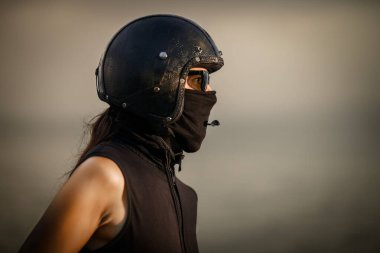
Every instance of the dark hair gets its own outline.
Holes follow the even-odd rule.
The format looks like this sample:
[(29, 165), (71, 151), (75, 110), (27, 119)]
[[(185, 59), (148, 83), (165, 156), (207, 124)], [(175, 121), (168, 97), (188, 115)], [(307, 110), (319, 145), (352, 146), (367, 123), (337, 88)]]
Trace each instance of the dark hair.
[(85, 123), (85, 130), (83, 134), (82, 141), (86, 141), (87, 136), (89, 135), (89, 139), (85, 147), (80, 151), (78, 159), (73, 169), (68, 172), (69, 176), (70, 177), (78, 166), (85, 160), (86, 153), (90, 150), (95, 146), (103, 141), (108, 139), (112, 136), (113, 132), (112, 127), (113, 129), (113, 117), (112, 112), (113, 108), (109, 107), (103, 112), (93, 117), (89, 122)]

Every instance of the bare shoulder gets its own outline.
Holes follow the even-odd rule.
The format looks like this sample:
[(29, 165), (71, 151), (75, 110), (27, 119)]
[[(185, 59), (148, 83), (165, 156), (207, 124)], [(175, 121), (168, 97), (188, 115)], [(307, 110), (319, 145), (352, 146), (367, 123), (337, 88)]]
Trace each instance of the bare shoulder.
[(96, 183), (101, 185), (105, 188), (122, 191), (125, 183), (123, 174), (118, 166), (115, 162), (108, 158), (99, 156), (94, 156), (85, 160), (75, 171), (71, 176), (70, 180), (79, 182), (84, 183)]
[(79, 252), (82, 247), (93, 237), (94, 232), (101, 228), (108, 228), (107, 233), (103, 232), (103, 241), (114, 236), (113, 232), (117, 226), (118, 222), (125, 220), (126, 214), (123, 199), (125, 194), (124, 187), (124, 178), (122, 173), (118, 166), (110, 159), (102, 157), (91, 157), (82, 163), (74, 172), (57, 193), (38, 223), (23, 245), (19, 252), (53, 252), (57, 253), (72, 252)]
[(97, 203), (96, 206), (102, 206), (101, 219), (99, 226), (103, 226), (107, 224), (112, 224), (125, 218), (127, 207), (127, 191), (126, 191), (124, 175), (118, 165), (112, 160), (108, 158), (100, 156), (92, 156), (84, 161), (74, 172), (68, 182), (72, 186), (69, 188), (86, 188), (85, 192), (77, 191), (78, 194), (88, 195), (88, 199), (92, 199)]

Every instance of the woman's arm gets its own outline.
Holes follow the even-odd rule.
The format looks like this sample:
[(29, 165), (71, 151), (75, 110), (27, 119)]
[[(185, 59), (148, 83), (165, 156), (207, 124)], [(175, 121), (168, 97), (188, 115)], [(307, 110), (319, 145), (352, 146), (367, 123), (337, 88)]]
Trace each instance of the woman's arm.
[(122, 199), (124, 188), (124, 179), (120, 170), (114, 162), (106, 158), (100, 157), (91, 157), (81, 164), (59, 191), (49, 206), (36, 226), (26, 240), (18, 253), (26, 253), (30, 252), (37, 253), (77, 253), (87, 242), (99, 226), (112, 221), (113, 212), (115, 206), (119, 206)]

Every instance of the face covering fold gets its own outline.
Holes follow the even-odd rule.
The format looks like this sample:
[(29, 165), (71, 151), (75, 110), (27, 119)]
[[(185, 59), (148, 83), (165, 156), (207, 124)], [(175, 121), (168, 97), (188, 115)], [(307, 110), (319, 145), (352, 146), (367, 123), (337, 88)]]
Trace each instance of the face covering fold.
[(216, 95), (216, 91), (210, 91), (204, 92), (195, 90), (185, 89), (184, 108), (182, 114), (178, 120), (169, 126), (175, 135), (175, 139), (179, 146), (186, 152), (190, 153), (198, 151), (200, 149), (202, 142), (205, 137), (206, 133), (207, 124), (211, 110), (217, 101)]

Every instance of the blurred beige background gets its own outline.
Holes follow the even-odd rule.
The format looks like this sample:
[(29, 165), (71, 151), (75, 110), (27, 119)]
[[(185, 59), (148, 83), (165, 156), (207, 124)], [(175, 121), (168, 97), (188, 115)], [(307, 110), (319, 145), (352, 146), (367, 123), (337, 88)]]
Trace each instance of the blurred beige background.
[(94, 71), (100, 56), (112, 35), (124, 24), (140, 16), (158, 13), (168, 13), (182, 15), (194, 20), (208, 30), (224, 54), (226, 66), (211, 79), (219, 99), (211, 118), (221, 120), (222, 126), (210, 129), (201, 151), (187, 156), (180, 177), (198, 192), (199, 200), (198, 221), (198, 239), (201, 252), (282, 252), (380, 252), (380, 207), (379, 134), (380, 92), (380, 5), (374, 1), (200, 1), (149, 0), (143, 1), (0, 1), (0, 51), (1, 55), (0, 72), (0, 169), (0, 252), (15, 252), (36, 223), (65, 179), (62, 175), (74, 165), (81, 141), (83, 123), (107, 107), (96, 98)]

